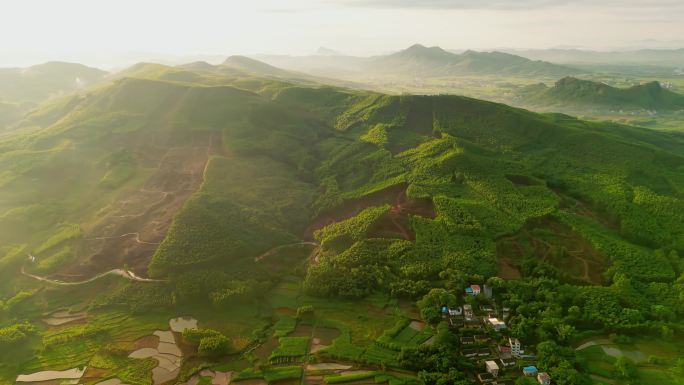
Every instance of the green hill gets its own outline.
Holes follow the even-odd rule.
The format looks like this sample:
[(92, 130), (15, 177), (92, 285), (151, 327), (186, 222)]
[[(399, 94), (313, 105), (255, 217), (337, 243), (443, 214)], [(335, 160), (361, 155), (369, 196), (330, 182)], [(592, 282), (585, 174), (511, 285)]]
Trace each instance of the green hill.
[(288, 76), (292, 76), (292, 73), (248, 57), (235, 55), (227, 58), (222, 64), (222, 66), (233, 68), (253, 75), (264, 76), (277, 76), (281, 77)]
[(85, 88), (102, 81), (107, 73), (101, 70), (74, 63), (54, 62), (50, 62), (25, 68), (8, 68), (0, 69), (0, 100), (16, 102), (41, 102), (49, 97), (61, 95)]
[(558, 80), (553, 87), (547, 87), (543, 85), (530, 86), (522, 91), (524, 102), (536, 105), (550, 106), (598, 108), (616, 110), (636, 110), (675, 111), (684, 109), (684, 96), (668, 90), (661, 87), (657, 81), (647, 83), (623, 89), (617, 88), (601, 83), (569, 77)]
[[(276, 378), (288, 366), (272, 366), (274, 354), (283, 353), (289, 362), (350, 362), (362, 369), (382, 370), (373, 381), (412, 385), (431, 383), (469, 383), (475, 366), (461, 355), (458, 337), (482, 332), (492, 336), (492, 350), (504, 338), (479, 323), (467, 331), (451, 329), (442, 320), (441, 307), (468, 304), (508, 308), (508, 333), (524, 340), (526, 352), (536, 353), (541, 369), (583, 381), (593, 367), (578, 359), (572, 345), (588, 336), (611, 334), (622, 341), (644, 337), (677, 345), (682, 316), (684, 228), (684, 136), (605, 122), (586, 122), (561, 114), (543, 114), (460, 96), (389, 95), (225, 71), (222, 67), (195, 63), (177, 67), (141, 63), (110, 83), (71, 98), (55, 99), (31, 116), (40, 128), (0, 137), (0, 315), (3, 330), (0, 348), (22, 344), (21, 354), (1, 356), (0, 382), (12, 382), (19, 373), (89, 364), (104, 371), (94, 377), (133, 375), (129, 358), (129, 350), (149, 342), (138, 339), (167, 327), (169, 319), (185, 313), (200, 318), (202, 332), (215, 338), (219, 332), (230, 337), (230, 353), (215, 359), (193, 354), (199, 347), (183, 336), (183, 372), (208, 365), (216, 370), (237, 370), (241, 379)], [(159, 281), (135, 282), (108, 276), (79, 286), (63, 286), (37, 281), (35, 275), (77, 282), (123, 266)], [(81, 308), (89, 314), (77, 324), (54, 328), (39, 320), (52, 311)], [(494, 287), (494, 298), (463, 298), (463, 287), (476, 283)], [(307, 352), (307, 342), (327, 338), (323, 350)], [(140, 370), (136, 384), (149, 384), (151, 365)], [(411, 326), (417, 317), (426, 322), (421, 331)], [(441, 60), (442, 52), (433, 49), (428, 60)], [(298, 342), (293, 354), (285, 354), (293, 341)], [(678, 349), (657, 354), (678, 357)], [(421, 345), (435, 334), (434, 345)], [(670, 376), (669, 366), (658, 369)]]

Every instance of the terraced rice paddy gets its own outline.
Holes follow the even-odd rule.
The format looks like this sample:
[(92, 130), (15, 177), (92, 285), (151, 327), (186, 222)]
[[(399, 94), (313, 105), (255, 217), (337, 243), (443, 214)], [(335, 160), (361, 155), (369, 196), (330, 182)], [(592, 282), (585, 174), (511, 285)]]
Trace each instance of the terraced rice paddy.
[(80, 379), (86, 371), (87, 367), (81, 368), (74, 368), (62, 371), (43, 371), (30, 374), (23, 375), (19, 375), (16, 380), (16, 382), (39, 382), (55, 380), (70, 379)]
[(186, 329), (197, 329), (197, 320), (191, 317), (180, 317), (172, 319), (169, 321), (171, 331), (178, 333), (182, 333)]
[(60, 310), (50, 314), (45, 318), (43, 320), (47, 325), (52, 326), (59, 326), (78, 321), (83, 320), (87, 318), (87, 312), (79, 312), (73, 313), (69, 310)]
[(165, 331), (157, 330), (152, 334), (160, 339), (156, 348), (148, 347), (141, 348), (129, 354), (129, 358), (144, 359), (149, 358), (153, 358), (158, 361), (158, 366), (152, 370), (153, 381), (155, 385), (164, 383), (177, 378), (180, 372), (182, 352), (178, 346), (175, 339), (174, 332), (182, 333), (186, 329), (197, 329), (197, 320), (190, 317), (182, 317), (169, 320), (169, 324), (171, 331)]

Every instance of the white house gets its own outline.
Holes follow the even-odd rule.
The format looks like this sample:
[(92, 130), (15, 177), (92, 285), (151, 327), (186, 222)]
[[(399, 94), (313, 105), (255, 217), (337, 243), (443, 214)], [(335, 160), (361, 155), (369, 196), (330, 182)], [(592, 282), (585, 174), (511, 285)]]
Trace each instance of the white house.
[(496, 331), (498, 331), (505, 330), (507, 326), (506, 326), (505, 322), (502, 321), (497, 318), (493, 317), (495, 318), (489, 318), (487, 319), (487, 323)]
[(509, 338), (509, 344), (511, 348), (511, 354), (515, 357), (519, 357), (522, 353), (520, 341), (516, 338)]
[(462, 315), (463, 311), (460, 305), (455, 308), (449, 308), (449, 310), (448, 311), (450, 316), (458, 316)]
[(485, 361), (486, 368), (487, 372), (491, 374), (495, 377), (498, 377), (499, 367), (495, 361), (487, 360), (489, 361)]

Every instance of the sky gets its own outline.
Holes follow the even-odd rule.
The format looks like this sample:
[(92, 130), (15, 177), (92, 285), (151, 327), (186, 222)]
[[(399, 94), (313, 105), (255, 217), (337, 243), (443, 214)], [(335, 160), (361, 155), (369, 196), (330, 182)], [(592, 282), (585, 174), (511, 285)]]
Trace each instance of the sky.
[(233, 54), (282, 54), (303, 55), (312, 53), (319, 47), (326, 47), (346, 54), (369, 55), (391, 52), (419, 43), (430, 46), (437, 45), (447, 49), (477, 49), (574, 47), (600, 50), (657, 47), (684, 48), (684, 0), (192, 0), (0, 0), (0, 66), (25, 66), (52, 60), (72, 61), (107, 68), (114, 68), (143, 60), (180, 61), (196, 58), (215, 60)]

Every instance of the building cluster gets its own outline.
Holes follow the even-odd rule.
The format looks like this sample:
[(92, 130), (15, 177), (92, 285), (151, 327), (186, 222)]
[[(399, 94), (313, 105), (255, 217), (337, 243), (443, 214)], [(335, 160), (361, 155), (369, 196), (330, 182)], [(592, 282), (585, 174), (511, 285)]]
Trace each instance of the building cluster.
[[(491, 385), (513, 385), (515, 377), (524, 376), (533, 377), (542, 385), (551, 385), (551, 378), (547, 372), (539, 372), (534, 364), (535, 356), (530, 354), (526, 354), (520, 340), (506, 335), (507, 327), (506, 321), (510, 315), (510, 309), (503, 307), (499, 313), (496, 304), (492, 300), (492, 289), (486, 285), (481, 286), (474, 284), (465, 288), (464, 292), (465, 304), (454, 308), (446, 307), (442, 309), (443, 316), (447, 319), (451, 327), (459, 331), (461, 347), (461, 355), (466, 358), (480, 363), (482, 369), (476, 376), (480, 383)], [(484, 296), (485, 301), (478, 301), (468, 300), (468, 297), (479, 297)], [(490, 303), (493, 305), (483, 304), (478, 306), (473, 303)]]

